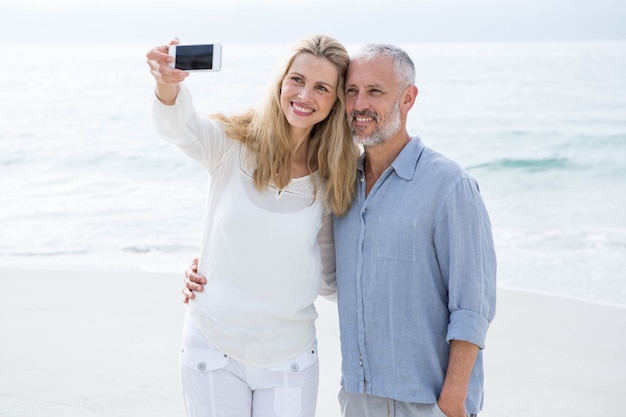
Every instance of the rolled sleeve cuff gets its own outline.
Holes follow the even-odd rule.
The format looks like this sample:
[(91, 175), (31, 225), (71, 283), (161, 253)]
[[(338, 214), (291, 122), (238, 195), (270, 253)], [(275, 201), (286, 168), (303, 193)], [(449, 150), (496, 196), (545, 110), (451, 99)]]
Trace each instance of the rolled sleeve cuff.
[(446, 339), (449, 343), (452, 340), (459, 340), (468, 342), (477, 345), (480, 349), (484, 349), (486, 336), (489, 325), (489, 321), (483, 316), (475, 312), (467, 310), (455, 310), (450, 317), (450, 322)]

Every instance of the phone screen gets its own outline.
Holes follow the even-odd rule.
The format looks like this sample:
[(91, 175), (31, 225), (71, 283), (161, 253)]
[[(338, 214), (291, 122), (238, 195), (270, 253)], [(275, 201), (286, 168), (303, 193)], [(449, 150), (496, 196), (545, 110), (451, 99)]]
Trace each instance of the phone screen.
[(206, 44), (204, 45), (179, 45), (176, 49), (176, 55), (175, 68), (183, 70), (213, 70), (213, 56), (214, 48), (212, 44)]

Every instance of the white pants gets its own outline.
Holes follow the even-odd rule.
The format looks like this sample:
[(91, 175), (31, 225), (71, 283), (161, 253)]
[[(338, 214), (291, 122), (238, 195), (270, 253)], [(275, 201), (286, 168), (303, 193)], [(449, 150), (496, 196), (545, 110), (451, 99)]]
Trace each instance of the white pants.
[(181, 380), (187, 417), (314, 417), (317, 399), (319, 372), (316, 343), (294, 358), (278, 365), (266, 369), (243, 364), (229, 357), (215, 348), (198, 332), (186, 326), (181, 356)]

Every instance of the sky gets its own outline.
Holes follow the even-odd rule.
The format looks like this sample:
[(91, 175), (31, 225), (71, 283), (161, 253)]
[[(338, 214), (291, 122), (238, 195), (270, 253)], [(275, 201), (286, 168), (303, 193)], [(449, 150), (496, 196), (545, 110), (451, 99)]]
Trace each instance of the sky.
[(626, 39), (626, 2), (622, 0), (381, 0), (314, 0), (304, 1), (282, 0), (181, 0), (175, 1), (151, 0), (0, 0), (0, 44), (33, 43), (67, 43), (162, 44), (174, 36), (189, 43), (209, 40), (226, 43), (288, 43), (309, 33), (326, 33), (343, 42), (361, 43), (370, 42), (482, 42), (533, 41), (597, 41)]

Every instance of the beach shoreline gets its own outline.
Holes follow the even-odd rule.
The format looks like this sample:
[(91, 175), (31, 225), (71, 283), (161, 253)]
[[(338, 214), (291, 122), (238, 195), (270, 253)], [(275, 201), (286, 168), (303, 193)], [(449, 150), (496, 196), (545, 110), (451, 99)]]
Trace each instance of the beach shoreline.
[[(178, 355), (184, 310), (181, 292), (182, 274), (116, 270), (108, 271), (0, 268), (0, 331), (3, 341), (0, 348), (0, 415), (4, 417), (118, 417), (150, 414), (156, 416), (184, 416), (178, 376)], [(626, 386), (626, 308), (507, 289), (499, 289), (496, 317), (488, 333), (485, 355), (486, 390), (485, 405), (480, 417), (504, 417), (509, 416), (546, 417), (569, 416), (620, 417), (626, 406), (622, 388)], [(339, 388), (340, 368), (339, 334), (335, 304), (320, 298), (316, 303), (319, 315), (317, 326), (320, 357), (320, 386), (317, 415), (321, 417), (339, 416), (336, 396)]]

